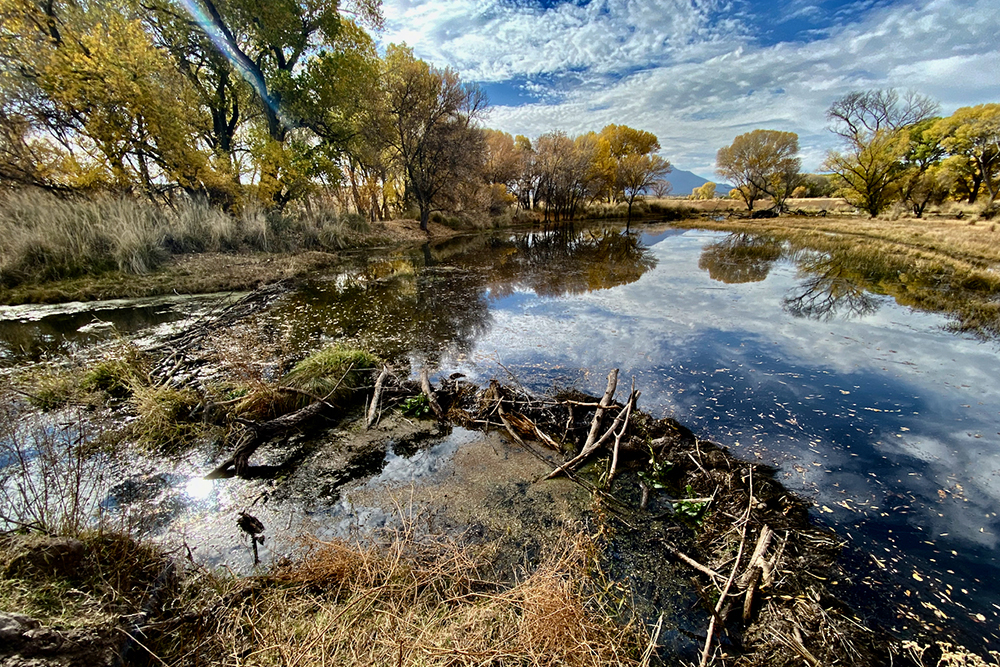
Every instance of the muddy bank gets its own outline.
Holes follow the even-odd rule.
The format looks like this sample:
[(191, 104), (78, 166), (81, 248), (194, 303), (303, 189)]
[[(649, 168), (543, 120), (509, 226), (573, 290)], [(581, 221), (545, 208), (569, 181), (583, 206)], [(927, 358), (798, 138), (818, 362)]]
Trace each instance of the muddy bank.
[[(241, 254), (209, 252), (173, 256), (159, 270), (146, 274), (108, 273), (36, 284), (27, 284), (0, 289), (0, 305), (42, 304), (158, 296), (168, 294), (205, 294), (234, 291), (248, 291), (283, 280), (304, 276), (329, 267), (342, 260), (341, 254), (352, 250), (345, 248), (338, 252), (314, 251)], [(374, 223), (370, 232), (362, 238), (359, 248), (441, 242), (464, 232), (431, 221), (426, 232), (419, 229), (419, 222), (411, 220), (393, 220)]]
[[(559, 664), (581, 640), (598, 653), (573, 664), (674, 664), (678, 659), (720, 665), (839, 664), (921, 664), (902, 642), (867, 624), (837, 597), (839, 539), (808, 521), (807, 503), (782, 488), (767, 468), (740, 460), (669, 419), (654, 419), (635, 408), (631, 394), (625, 402), (569, 392), (541, 398), (497, 382), (481, 388), (457, 379), (442, 379), (425, 400), (422, 387), (404, 376), (376, 409), (377, 419), (368, 427), (368, 405), (347, 411), (331, 410), (314, 429), (285, 434), (260, 445), (239, 477), (214, 482), (239, 500), (214, 510), (217, 532), (192, 526), (179, 543), (159, 539), (174, 550), (173, 561), (129, 540), (37, 541), (10, 540), (1, 545), (13, 555), (0, 583), (5, 605), (20, 601), (19, 615), (2, 619), (11, 636), (4, 665), (32, 657), (39, 664), (109, 664), (124, 647), (143, 655), (132, 635), (168, 664), (221, 657), (226, 648), (206, 639), (180, 650), (173, 640), (220, 636), (239, 643), (242, 664), (261, 664), (277, 649), (251, 628), (266, 628), (274, 615), (302, 614), (300, 632), (312, 634), (361, 603), (417, 621), (400, 607), (398, 576), (419, 576), (408, 594), (437, 609), (430, 616), (463, 612), (464, 631), (500, 637), (470, 652), (468, 634), (428, 643), (420, 635), (443, 630), (424, 616), (406, 634), (402, 664), (418, 664), (434, 655), (453, 664), (481, 664), (482, 656), (506, 654), (516, 662), (541, 648), (536, 664)], [(236, 530), (237, 505), (261, 525), (261, 567), (236, 578), (204, 569), (207, 542), (224, 532), (236, 537), (215, 563), (233, 566), (236, 552), (249, 556), (251, 537)], [(78, 590), (80, 616), (46, 617), (38, 596), (17, 600), (11, 589), (61, 587)], [(162, 507), (173, 482), (150, 475), (113, 486), (112, 495), (125, 507), (144, 499)], [(117, 560), (117, 611), (94, 614), (108, 579), (109, 557)], [(596, 423), (597, 438), (612, 433), (587, 459), (548, 480), (587, 440)], [(532, 634), (522, 627), (541, 613), (559, 614), (558, 636)], [(558, 588), (529, 593), (556, 598), (555, 609), (535, 610), (523, 585), (540, 579)], [(415, 416), (413, 406), (433, 397), (448, 420)], [(230, 454), (223, 448), (192, 460), (203, 472)], [(515, 600), (499, 626), (493, 624), (497, 599)], [(421, 600), (430, 580), (447, 589), (441, 599)], [(359, 599), (350, 593), (365, 576), (375, 578)], [(372, 628), (375, 645), (400, 628)], [(123, 549), (142, 567), (121, 569)], [(498, 628), (510, 622), (520, 629), (507, 637)], [(381, 616), (366, 614), (350, 623), (372, 623)], [(284, 650), (309, 652), (299, 641)], [(336, 656), (348, 644), (328, 646)]]

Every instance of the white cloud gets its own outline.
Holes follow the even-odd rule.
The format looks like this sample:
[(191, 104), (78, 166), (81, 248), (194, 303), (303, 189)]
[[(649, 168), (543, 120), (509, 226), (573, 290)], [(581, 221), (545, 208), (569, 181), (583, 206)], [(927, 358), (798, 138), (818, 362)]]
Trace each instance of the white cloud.
[[(798, 132), (806, 169), (817, 169), (834, 138), (826, 130), (825, 111), (833, 100), (851, 90), (870, 87), (914, 88), (939, 99), (946, 113), (965, 105), (1000, 99), (1000, 42), (1000, 16), (991, 0), (948, 1), (938, 0), (873, 9), (858, 23), (828, 28), (821, 39), (807, 43), (785, 42), (766, 47), (756, 44), (736, 14), (721, 22), (717, 17), (724, 5), (673, 0), (652, 1), (602, 0), (581, 7), (569, 2), (546, 11), (515, 6), (495, 0), (486, 4), (460, 0), (441, 2), (385, 2), (389, 27), (384, 41), (408, 41), (422, 58), (456, 67), (466, 80), (489, 82), (550, 76), (559, 81), (560, 94), (554, 101), (493, 109), (489, 123), (506, 131), (534, 136), (556, 128), (573, 133), (598, 128), (612, 121), (650, 130), (659, 136), (666, 156), (679, 166), (710, 176), (716, 150), (744, 131), (760, 127)], [(792, 13), (814, 13), (817, 9), (803, 2)]]

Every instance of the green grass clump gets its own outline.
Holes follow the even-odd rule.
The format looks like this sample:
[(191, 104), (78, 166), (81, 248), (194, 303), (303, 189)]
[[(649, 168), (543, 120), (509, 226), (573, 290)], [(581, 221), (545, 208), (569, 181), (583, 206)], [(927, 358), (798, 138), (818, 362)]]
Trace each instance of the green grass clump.
[(317, 351), (296, 364), (286, 375), (283, 381), (284, 385), (309, 393), (332, 402), (343, 401), (353, 394), (355, 390), (369, 380), (371, 370), (380, 364), (378, 357), (364, 350), (339, 344), (335, 344)]
[(137, 413), (138, 417), (133, 426), (133, 432), (138, 443), (151, 448), (162, 450), (175, 450), (191, 442), (208, 431), (209, 426), (197, 416), (203, 401), (197, 393), (188, 389), (181, 389), (170, 386), (144, 386), (138, 385), (133, 388), (131, 401)]
[(121, 399), (127, 398), (132, 395), (134, 387), (144, 382), (148, 371), (148, 361), (136, 347), (124, 344), (118, 352), (92, 365), (85, 373), (81, 382), (81, 387), (85, 390), (91, 392), (99, 391), (103, 392), (112, 398)]

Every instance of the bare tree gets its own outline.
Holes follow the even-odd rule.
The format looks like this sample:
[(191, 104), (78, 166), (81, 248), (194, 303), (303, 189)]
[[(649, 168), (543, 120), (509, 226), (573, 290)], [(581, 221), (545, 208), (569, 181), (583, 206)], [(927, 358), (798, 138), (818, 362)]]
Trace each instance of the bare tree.
[(907, 173), (904, 159), (910, 147), (908, 128), (933, 116), (939, 106), (929, 98), (910, 92), (901, 98), (895, 90), (870, 90), (850, 93), (833, 104), (828, 111), (828, 118), (834, 123), (830, 130), (844, 139), (846, 146), (844, 153), (833, 151), (828, 156), (825, 166), (838, 175), (847, 199), (874, 217), (884, 210), (898, 197)]

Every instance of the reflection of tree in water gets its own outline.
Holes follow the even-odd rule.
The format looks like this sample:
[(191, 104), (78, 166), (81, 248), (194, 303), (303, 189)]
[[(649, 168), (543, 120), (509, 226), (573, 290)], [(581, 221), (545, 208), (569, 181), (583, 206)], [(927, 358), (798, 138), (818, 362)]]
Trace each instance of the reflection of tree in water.
[(656, 260), (635, 235), (612, 229), (577, 231), (568, 226), (542, 233), (529, 233), (494, 242), (486, 266), (492, 297), (508, 296), (518, 289), (529, 289), (540, 296), (557, 297), (610, 288), (635, 282), (645, 273), (656, 266)]
[(830, 319), (839, 314), (850, 316), (864, 316), (874, 314), (880, 306), (879, 299), (868, 290), (873, 286), (864, 276), (850, 268), (850, 264), (836, 253), (830, 255), (807, 252), (800, 254), (797, 262), (800, 275), (805, 280), (782, 301), (785, 310), (795, 316), (813, 319)]
[(562, 229), (544, 233), (494, 234), (377, 258), (355, 257), (355, 263), (333, 280), (313, 282), (267, 315), (273, 327), (285, 327), (287, 344), (304, 350), (314, 346), (317, 338), (352, 339), (387, 358), (401, 358), (413, 354), (426, 358), (432, 365), (446, 353), (468, 353), (477, 339), (488, 331), (491, 321), (487, 295), (495, 299), (525, 288), (544, 296), (558, 296), (617, 286), (635, 281), (657, 263), (637, 237), (617, 231), (575, 231)]
[(711, 244), (704, 249), (699, 260), (699, 268), (707, 271), (712, 279), (728, 284), (734, 284), (763, 281), (768, 275), (775, 262), (782, 257), (783, 250), (781, 242), (770, 237), (746, 233), (733, 233), (721, 241)]
[(294, 299), (270, 315), (277, 325), (289, 327), (292, 344), (301, 346), (319, 337), (353, 340), (386, 358), (399, 359), (415, 353), (433, 363), (448, 351), (466, 352), (472, 349), (474, 342), (489, 329), (490, 315), (485, 296), (485, 280), (470, 272), (422, 268), (409, 262), (397, 260), (390, 264), (379, 263), (371, 274), (352, 274), (333, 283), (315, 283), (301, 289)]

